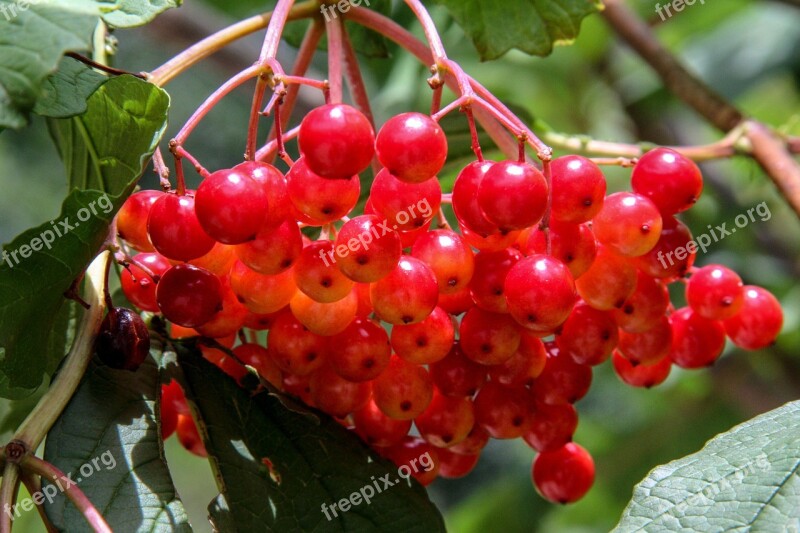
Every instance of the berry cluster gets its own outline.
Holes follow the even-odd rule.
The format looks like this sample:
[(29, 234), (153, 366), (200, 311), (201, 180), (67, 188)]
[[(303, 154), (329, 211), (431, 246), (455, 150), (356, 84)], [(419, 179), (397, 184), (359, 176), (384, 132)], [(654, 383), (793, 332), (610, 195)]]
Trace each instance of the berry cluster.
[[(664, 381), (673, 365), (694, 369), (711, 365), (721, 354), (728, 336), (740, 348), (759, 349), (772, 343), (783, 325), (778, 300), (763, 289), (747, 285), (724, 265), (693, 267), (696, 249), (680, 254), (691, 241), (690, 231), (675, 215), (691, 207), (703, 191), (698, 166), (675, 151), (659, 148), (645, 154), (632, 169), (632, 191), (606, 195), (606, 181), (599, 167), (589, 159), (569, 154), (550, 163), (550, 184), (543, 171), (526, 161), (475, 161), (460, 171), (451, 194), (443, 194), (437, 176), (447, 157), (447, 137), (434, 119), (416, 112), (391, 117), (376, 135), (366, 117), (351, 106), (329, 103), (310, 112), (299, 127), (299, 157), (284, 176), (276, 167), (255, 160), (209, 174), (195, 192), (140, 191), (129, 198), (116, 223), (121, 237), (138, 252), (121, 275), (124, 293), (140, 309), (161, 314), (172, 323), (172, 336), (199, 335), (216, 339), (230, 351), (204, 348), (204, 355), (237, 380), (244, 376), (246, 363), (273, 385), (336, 417), (377, 451), (401, 464), (428, 452), (437, 466), (415, 474), (424, 485), (438, 477), (460, 477), (473, 469), (487, 440), (522, 438), (538, 453), (532, 467), (533, 482), (546, 499), (563, 503), (576, 501), (588, 491), (594, 481), (594, 463), (587, 450), (571, 442), (579, 419), (573, 405), (590, 389), (593, 367), (611, 359), (615, 371), (626, 384), (649, 388)], [(164, 437), (175, 425), (186, 448), (205, 454), (175, 384), (164, 389)], [(351, 215), (361, 195), (359, 176), (376, 158), (382, 168), (375, 175), (363, 214)], [(672, 308), (666, 287), (673, 283), (686, 283), (686, 307)], [(451, 230), (440, 210), (441, 203), (452, 203), (459, 231)], [(321, 227), (319, 239), (309, 241), (300, 227)]]

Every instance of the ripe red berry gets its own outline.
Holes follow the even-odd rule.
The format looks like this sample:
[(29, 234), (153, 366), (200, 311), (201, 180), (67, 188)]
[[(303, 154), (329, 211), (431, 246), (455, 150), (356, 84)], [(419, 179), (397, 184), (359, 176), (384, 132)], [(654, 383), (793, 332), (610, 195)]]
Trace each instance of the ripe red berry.
[(389, 365), (389, 357), (393, 351), (389, 341), (389, 336), (378, 322), (362, 317), (358, 317), (351, 322), (344, 331), (333, 336), (330, 343), (330, 358), (332, 366), (342, 377), (351, 381), (366, 381), (377, 378)]
[(354, 286), (354, 282), (348, 278), (332, 263), (328, 259), (334, 249), (334, 242), (326, 240), (320, 240), (308, 244), (302, 251), (293, 269), (295, 282), (299, 290), (318, 302), (328, 303), (335, 302), (344, 298), (351, 292)]
[(466, 357), (460, 347), (460, 343), (456, 341), (448, 354), (444, 359), (430, 365), (430, 372), (436, 386), (442, 393), (452, 396), (472, 397), (487, 380), (487, 366), (477, 363)]
[(686, 369), (700, 368), (712, 365), (721, 354), (725, 345), (725, 329), (720, 321), (704, 318), (687, 306), (674, 312), (670, 317), (670, 322), (672, 330), (672, 346), (669, 356), (676, 365)]
[(653, 248), (645, 254), (636, 258), (636, 266), (644, 272), (653, 277), (668, 280), (682, 277), (689, 269), (693, 265), (696, 255), (697, 248), (694, 244), (691, 233), (687, 226), (680, 221), (669, 215), (664, 215), (661, 235)]
[(374, 154), (374, 131), (368, 118), (358, 110), (346, 104), (326, 104), (310, 111), (301, 122), (298, 139), (300, 150), (307, 161), (310, 169), (319, 176), (335, 179), (350, 179), (368, 167)]
[(382, 169), (376, 176), (370, 189), (370, 201), (375, 212), (388, 221), (388, 227), (392, 230), (411, 231), (422, 227), (431, 220), (439, 210), (441, 202), (441, 186), (437, 178), (433, 177), (418, 183), (407, 183), (394, 176), (388, 170)]
[(686, 297), (688, 305), (696, 312), (706, 318), (718, 320), (722, 320), (730, 318), (738, 313), (745, 301), (742, 279), (735, 272), (721, 265), (709, 265), (694, 271), (686, 286)]
[(385, 371), (373, 382), (373, 398), (378, 407), (389, 417), (399, 420), (408, 420), (418, 417), (428, 406), (433, 396), (433, 381), (425, 367), (407, 362), (396, 356), (392, 356), (389, 364)]
[(202, 181), (195, 194), (195, 208), (198, 220), (206, 233), (216, 240), (226, 244), (237, 244), (254, 239), (264, 220), (268, 210), (266, 189), (246, 174), (232, 169), (224, 169), (213, 173)]
[(596, 257), (589, 269), (575, 282), (577, 291), (581, 298), (597, 310), (610, 310), (614, 308), (621, 308), (635, 290), (637, 281), (637, 272), (630, 260), (616, 254), (605, 246), (598, 246)]
[(506, 248), (501, 251), (491, 252), (482, 251), (475, 256), (475, 266), (473, 276), (470, 285), (471, 296), (477, 306), (484, 310), (499, 313), (508, 313), (508, 305), (505, 295), (505, 281), (509, 271), (523, 256), (519, 251), (513, 248)]
[(153, 204), (148, 218), (147, 227), (150, 240), (156, 250), (164, 256), (175, 261), (187, 261), (203, 256), (211, 250), (215, 243), (214, 239), (205, 232), (197, 218), (194, 198), (188, 195), (180, 196), (171, 193), (162, 195)]
[(446, 136), (440, 125), (429, 116), (414, 112), (409, 112), (392, 117), (382, 126), (377, 135), (375, 145), (377, 156), (382, 165), (400, 180), (410, 183), (420, 183), (436, 175), (445, 163), (448, 149)]
[(159, 308), (167, 320), (185, 327), (196, 327), (208, 322), (221, 309), (222, 301), (222, 286), (218, 277), (204, 269), (187, 264), (179, 264), (166, 271), (157, 285), (156, 296)]
[(520, 388), (510, 388), (491, 381), (483, 385), (474, 400), (475, 423), (480, 425), (493, 437), (497, 439), (512, 439), (522, 436), (527, 429), (529, 422), (528, 409), (526, 403), (526, 389)]
[(479, 461), (480, 455), (479, 453), (468, 455), (461, 454), (452, 452), (450, 448), (442, 448), (437, 450), (440, 459), (439, 468), (439, 476), (448, 479), (455, 479), (464, 477), (472, 471)]
[(548, 191), (547, 184), (542, 173), (530, 164), (511, 161), (502, 161), (491, 166), (479, 183), (477, 193), (478, 203), (485, 217), (502, 230), (509, 231), (527, 228), (539, 222), (544, 214), (547, 203)]
[(620, 332), (617, 350), (634, 365), (645, 364), (651, 364), (662, 359), (669, 354), (672, 346), (672, 330), (669, 317), (662, 315), (657, 323), (648, 330), (638, 333)]
[(412, 420), (396, 420), (385, 415), (375, 404), (374, 400), (370, 399), (365, 406), (353, 413), (353, 420), (356, 433), (368, 444), (374, 446), (388, 447), (399, 443), (408, 434), (412, 424)]
[(632, 171), (631, 182), (633, 191), (637, 193), (648, 197), (658, 208), (663, 214), (674, 214), (688, 209), (695, 203), (702, 193), (703, 183), (701, 171), (694, 162), (674, 150), (667, 148), (657, 148), (648, 152), (641, 157)]
[(369, 382), (352, 382), (343, 378), (328, 364), (324, 364), (311, 375), (309, 382), (310, 394), (315, 405), (323, 411), (333, 416), (342, 417), (365, 406), (370, 399), (371, 387)]
[(190, 414), (178, 414), (176, 428), (178, 438), (182, 446), (191, 453), (204, 458), (208, 455), (205, 447), (194, 420)]
[(556, 343), (562, 356), (571, 357), (575, 363), (595, 366), (607, 360), (618, 343), (618, 330), (616, 322), (610, 312), (597, 310), (582, 302), (576, 305), (567, 319), (561, 327), (559, 333), (556, 337)]
[(655, 246), (660, 236), (662, 228), (662, 218), (656, 206), (646, 197), (628, 192), (620, 192), (609, 195), (605, 200), (602, 208), (593, 220), (593, 229), (598, 241), (620, 255), (629, 257), (640, 256), (646, 253)]
[(613, 315), (621, 329), (630, 333), (641, 333), (655, 326), (667, 310), (669, 303), (669, 295), (665, 286), (658, 280), (640, 271), (637, 274), (637, 280), (634, 292), (626, 299), (622, 306), (612, 310)]
[(297, 320), (291, 312), (285, 310), (276, 319), (268, 335), (268, 348), (273, 360), (283, 372), (300, 376), (307, 376), (322, 366), (325, 362), (328, 352), (328, 343), (326, 338), (311, 332)]
[[(156, 299), (156, 286), (162, 274), (171, 267), (169, 261), (158, 253), (140, 253), (133, 257), (134, 261), (121, 272), (120, 279), (123, 292), (130, 302), (140, 309), (146, 311), (155, 312), (159, 311)], [(142, 265), (149, 270), (153, 277), (138, 266)]]
[(286, 176), (288, 197), (292, 204), (300, 213), (306, 217), (303, 222), (316, 226), (321, 226), (327, 223), (336, 221), (347, 215), (355, 206), (358, 201), (360, 190), (360, 182), (357, 174), (348, 179), (340, 179), (332, 180), (323, 177), (311, 170), (305, 158), (301, 157), (294, 164)]
[(231, 269), (230, 278), (231, 287), (239, 300), (250, 312), (261, 314), (273, 313), (287, 306), (297, 291), (297, 287), (294, 281), (294, 271), (290, 269), (276, 275), (268, 275), (260, 274), (249, 268), (240, 261), (236, 261)]
[(262, 226), (273, 227), (287, 219), (291, 214), (291, 203), (288, 198), (287, 185), (286, 179), (280, 171), (270, 164), (256, 161), (246, 161), (235, 166), (232, 170), (248, 176), (261, 185), (266, 192), (268, 208)]
[(337, 235), (335, 243), (328, 253), (326, 260), (336, 264), (343, 274), (354, 281), (362, 283), (369, 283), (378, 281), (388, 275), (396, 266), (402, 254), (401, 242), (397, 232), (388, 227), (387, 222), (374, 215), (363, 215), (352, 218), (344, 224)]
[(432, 400), (424, 411), (413, 420), (423, 439), (436, 447), (448, 447), (464, 440), (474, 426), (475, 420), (472, 400), (464, 397), (456, 397), (444, 395), (439, 390), (434, 390)]
[(376, 314), (383, 320), (391, 324), (412, 324), (423, 321), (435, 308), (438, 298), (438, 287), (435, 276), (430, 268), (423, 262), (413, 257), (404, 255), (390, 274), (370, 286), (370, 298)]
[(558, 449), (571, 441), (578, 424), (578, 415), (574, 406), (570, 404), (550, 405), (534, 401), (531, 406), (531, 412), (529, 418), (529, 426), (523, 437), (526, 443), (534, 449), (540, 452)]
[(235, 254), (238, 259), (250, 268), (262, 274), (276, 275), (292, 267), (303, 249), (302, 234), (296, 221), (292, 219), (287, 219), (277, 225), (273, 226), (262, 226), (253, 240), (235, 246)]
[(487, 219), (480, 208), (477, 195), (479, 185), (486, 173), (495, 163), (491, 161), (475, 161), (469, 164), (461, 170), (454, 183), (452, 195), (452, 205), (457, 219), (462, 229), (466, 228), (475, 233), (484, 237), (499, 231), (498, 227)]
[(559, 354), (557, 348), (550, 347), (548, 357), (544, 369), (540, 375), (534, 382), (531, 390), (534, 397), (537, 401), (553, 405), (569, 403), (575, 403), (586, 395), (591, 385), (592, 379), (592, 368), (587, 365), (576, 364), (570, 357)]
[(474, 271), (474, 255), (471, 248), (460, 235), (448, 229), (440, 229), (425, 233), (417, 239), (412, 248), (412, 255), (428, 264), (436, 276), (440, 293), (451, 294), (460, 290), (470, 282)]
[(649, 364), (639, 364), (635, 365), (626, 357), (616, 350), (612, 356), (613, 367), (616, 373), (623, 382), (631, 386), (636, 387), (650, 388), (664, 382), (669, 375), (672, 367), (672, 360), (668, 357), (663, 357)]
[(783, 315), (780, 303), (769, 291), (760, 287), (748, 285), (744, 287), (744, 302), (738, 313), (732, 317), (724, 321), (724, 326), (727, 334), (736, 345), (742, 348), (753, 350), (761, 349), (770, 345), (774, 342), (781, 330), (783, 323)]
[(554, 450), (542, 452), (534, 459), (532, 467), (532, 478), (538, 492), (545, 498), (555, 503), (565, 504), (574, 502), (582, 498), (593, 485), (595, 474), (594, 462), (590, 454), (580, 445), (573, 443), (568, 443), (563, 446)]
[(405, 479), (413, 476), (421, 485), (426, 486), (433, 482), (438, 475), (439, 465), (438, 449), (434, 447), (422, 439), (417, 437), (407, 436), (399, 443), (384, 450), (384, 455), (398, 466), (398, 474)]
[(144, 252), (153, 252), (154, 248), (149, 239), (147, 229), (147, 222), (151, 207), (164, 193), (157, 190), (142, 190), (133, 194), (125, 200), (117, 215), (117, 229), (119, 236), (135, 249)]
[(407, 325), (394, 325), (391, 334), (391, 345), (397, 355), (410, 362), (417, 364), (432, 364), (442, 359), (450, 352), (455, 336), (455, 329), (450, 315), (439, 307), (435, 307), (429, 316), (419, 323)]
[(606, 191), (606, 182), (603, 173), (595, 163), (584, 157), (576, 155), (568, 155), (554, 159), (551, 164), (552, 208), (551, 213), (554, 221), (573, 223), (586, 222), (594, 217), (602, 207)]
[[(561, 223), (553, 221), (548, 229), (551, 246), (550, 255), (564, 263), (569, 269), (574, 279), (577, 279), (589, 269), (596, 255), (597, 248), (594, 234), (588, 225), (584, 224)], [(541, 254), (547, 254), (547, 238), (545, 230), (537, 228), (530, 233), (522, 248), (526, 255)]]
[(331, 303), (318, 302), (301, 291), (297, 292), (289, 303), (291, 311), (299, 321), (311, 331), (321, 336), (331, 336), (343, 332), (356, 316), (358, 305), (357, 295), (352, 290), (343, 298)]
[(561, 325), (569, 315), (575, 302), (576, 294), (574, 281), (567, 267), (557, 259), (544, 255), (534, 255), (518, 261), (508, 273), (504, 286), (509, 311), (517, 322), (528, 329), (536, 331), (549, 331)]
[(512, 357), (520, 345), (521, 337), (516, 324), (512, 318), (505, 314), (493, 313), (474, 307), (467, 312), (462, 319), (459, 330), (460, 346), (466, 356), (475, 362), (486, 365), (494, 365), (503, 363)]

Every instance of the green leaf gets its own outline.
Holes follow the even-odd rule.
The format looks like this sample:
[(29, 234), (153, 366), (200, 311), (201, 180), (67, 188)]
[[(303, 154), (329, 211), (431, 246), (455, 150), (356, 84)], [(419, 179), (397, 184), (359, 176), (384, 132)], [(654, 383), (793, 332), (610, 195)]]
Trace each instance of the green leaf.
[(111, 26), (121, 28), (129, 28), (144, 25), (166, 10), (178, 7), (182, 4), (182, 0), (119, 0), (113, 1), (101, 0), (97, 2), (104, 9), (103, 19)]
[[(277, 396), (263, 392), (251, 396), (212, 365), (198, 356), (186, 353), (178, 355), (186, 380), (186, 396), (196, 407), (206, 434), (204, 439), (222, 493), (209, 507), (212, 519), (219, 531), (344, 531), (429, 532), (444, 531), (443, 520), (419, 484), (400, 481), (395, 467), (369, 450), (358, 438), (329, 417), (320, 413), (303, 413), (287, 409)], [(362, 501), (347, 512), (334, 516), (329, 509), (330, 522), (323, 512), (323, 504), (330, 505), (361, 491), (375, 493), (369, 504)], [(382, 492), (374, 490), (375, 484), (383, 475), (395, 485), (384, 489), (383, 482), (377, 482)]]
[(577, 37), (582, 19), (602, 9), (602, 3), (598, 0), (505, 0), (501, 2), (489, 2), (481, 0), (436, 0), (436, 2), (445, 5), (454, 18), (472, 40), (483, 60), (497, 59), (511, 49), (515, 48), (532, 55), (545, 56), (551, 53), (554, 45), (569, 43)]
[[(157, 400), (160, 396), (159, 367), (154, 359), (161, 356), (155, 348), (136, 372), (112, 369), (92, 363), (73, 397), (47, 437), (43, 457), (71, 477), (104, 517), (115, 532), (174, 531), (191, 531), (183, 505), (176, 494), (163, 454), (163, 444), (157, 422)], [(45, 503), (46, 513), (55, 526), (64, 531), (86, 531), (86, 519), (59, 491), (52, 500)], [(47, 494), (47, 482), (42, 491)]]
[(92, 35), (99, 16), (97, 5), (90, 0), (55, 0), (44, 2), (15, 2), (8, 0), (0, 0), (0, 90), (0, 127), (19, 129), (27, 125), (29, 112), (33, 109), (40, 96), (45, 78), (54, 71), (65, 51), (89, 49)]
[(161, 89), (131, 76), (122, 76), (108, 81), (89, 98), (87, 113), (76, 118), (53, 121), (52, 128), (67, 169), (71, 192), (63, 203), (61, 213), (57, 219), (26, 231), (5, 247), (0, 266), (0, 355), (0, 396), (17, 398), (31, 392), (40, 384), (45, 373), (51, 371), (65, 353), (53, 341), (66, 332), (55, 324), (66, 324), (59, 317), (65, 301), (63, 294), (86, 267), (102, 245), (112, 218), (134, 186), (165, 128), (169, 97)]
[(58, 71), (46, 79), (43, 85), (41, 96), (32, 111), (42, 116), (54, 118), (69, 118), (84, 113), (87, 108), (87, 100), (108, 78), (74, 59), (64, 58), (59, 67)]
[(800, 523), (800, 402), (793, 402), (748, 421), (709, 441), (701, 451), (653, 470), (634, 490), (634, 495), (615, 531), (623, 532), (632, 531), (664, 532), (685, 531), (789, 531)]

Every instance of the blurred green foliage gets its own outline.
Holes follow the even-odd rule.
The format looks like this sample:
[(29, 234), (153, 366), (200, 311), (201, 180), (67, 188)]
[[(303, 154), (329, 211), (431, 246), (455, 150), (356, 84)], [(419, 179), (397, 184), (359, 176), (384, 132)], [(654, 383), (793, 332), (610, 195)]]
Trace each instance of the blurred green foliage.
[[(429, 489), (453, 532), (603, 532), (614, 526), (631, 495), (632, 486), (657, 465), (698, 450), (710, 437), (740, 422), (800, 396), (800, 260), (800, 224), (759, 167), (742, 157), (701, 165), (707, 182), (703, 199), (683, 218), (697, 235), (764, 201), (770, 206), (771, 219), (753, 223), (709, 249), (697, 264), (723, 263), (736, 269), (747, 283), (763, 284), (781, 298), (785, 313), (785, 329), (776, 346), (750, 354), (730, 346), (714, 369), (693, 372), (675, 371), (665, 384), (652, 390), (634, 390), (620, 383), (608, 364), (596, 369), (591, 393), (578, 404), (581, 422), (575, 439), (591, 451), (597, 462), (597, 485), (581, 502), (565, 507), (550, 506), (537, 496), (529, 478), (532, 453), (522, 442), (495, 442), (487, 449), (475, 471), (465, 479), (436, 481)], [(623, 142), (643, 140), (664, 144), (701, 144), (717, 140), (720, 135), (663, 89), (652, 71), (614, 39), (600, 17), (586, 19), (575, 45), (557, 48), (549, 58), (534, 58), (512, 51), (497, 61), (482, 63), (461, 30), (437, 7), (432, 10), (451, 57), (504, 101), (517, 106), (556, 130)], [(628, 3), (655, 24), (660, 39), (716, 89), (746, 113), (773, 125), (798, 128), (800, 100), (800, 11), (781, 2), (743, 0), (698, 4), (660, 24), (653, 0), (632, 0)], [(54, 217), (65, 192), (64, 172), (41, 119), (31, 129), (0, 134), (0, 241), (6, 242), (25, 229)], [(228, 17), (254, 14), (263, 2), (211, 0), (204, 10), (195, 1), (141, 29), (120, 31), (117, 66), (134, 71), (152, 69), (190, 43), (184, 34), (197, 37), (224, 26)], [(390, 59), (364, 58), (365, 76), (378, 124), (396, 112), (430, 107), (430, 94), (425, 83), (427, 69), (400, 50), (390, 46)], [(191, 137), (188, 147), (210, 169), (233, 165), (242, 159), (250, 88), (234, 92)], [(173, 103), (168, 139), (197, 105), (237, 67), (245, 67), (256, 57), (259, 39), (253, 38), (233, 54), (210, 59), (167, 87)], [(216, 493), (205, 463), (180, 450), (173, 437), (167, 444), (167, 455), (197, 531), (208, 531), (204, 508)], [(608, 168), (609, 190), (627, 188), (628, 170)], [(422, 35), (403, 7), (393, 3), (393, 17)], [(318, 95), (304, 91), (299, 113), (320, 101)], [(28, 515), (17, 531), (42, 531)], [(454, 179), (456, 168), (441, 176), (445, 185)], [(150, 172), (142, 183), (149, 188), (156, 184)], [(324, 58), (319, 56), (314, 67), (324, 73)], [(0, 404), (0, 414), (10, 408)]]

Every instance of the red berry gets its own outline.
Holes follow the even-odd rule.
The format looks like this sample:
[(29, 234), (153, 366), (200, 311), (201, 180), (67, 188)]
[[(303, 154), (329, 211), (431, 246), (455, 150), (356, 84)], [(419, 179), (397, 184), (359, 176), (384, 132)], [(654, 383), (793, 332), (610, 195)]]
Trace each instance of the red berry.
[(133, 194), (125, 200), (117, 215), (117, 230), (120, 237), (137, 250), (144, 252), (153, 252), (154, 248), (149, 239), (147, 229), (147, 222), (152, 205), (165, 193), (161, 191), (153, 190), (142, 190)]
[(374, 446), (391, 446), (397, 444), (408, 434), (412, 424), (412, 420), (396, 420), (385, 415), (375, 404), (374, 400), (370, 399), (365, 406), (354, 412), (353, 417), (356, 433), (368, 444)]
[(655, 246), (660, 236), (662, 228), (662, 218), (656, 206), (646, 197), (628, 192), (620, 192), (609, 195), (605, 200), (602, 208), (593, 220), (593, 229), (598, 241), (620, 255), (630, 257), (643, 255)]
[(512, 318), (505, 314), (492, 313), (475, 307), (467, 312), (462, 319), (459, 330), (460, 346), (466, 356), (475, 362), (486, 365), (494, 365), (503, 363), (512, 357), (519, 347), (521, 338), (518, 327)]
[[(585, 273), (590, 267), (596, 255), (597, 248), (594, 235), (589, 226), (585, 224), (579, 224), (552, 222), (548, 231), (551, 244), (550, 255), (563, 262), (569, 269), (574, 279), (576, 279)], [(537, 228), (527, 238), (523, 248), (526, 255), (541, 254), (547, 254), (547, 239), (545, 230)]]
[(393, 230), (409, 231), (420, 228), (430, 221), (438, 212), (441, 202), (441, 186), (438, 180), (434, 177), (418, 183), (407, 183), (394, 176), (388, 170), (382, 169), (375, 177), (370, 192), (370, 200), (375, 211), (388, 221), (388, 227)]
[(554, 159), (551, 164), (552, 184), (552, 216), (555, 221), (574, 223), (586, 222), (594, 217), (602, 207), (606, 191), (606, 182), (603, 173), (595, 163), (584, 157), (576, 155), (568, 155)]
[(300, 150), (314, 173), (326, 178), (339, 179), (350, 179), (368, 167), (374, 154), (374, 131), (368, 118), (358, 110), (346, 104), (326, 104), (310, 111), (301, 122), (298, 139)]
[(437, 279), (440, 293), (449, 294), (456, 292), (466, 286), (471, 280), (474, 270), (474, 255), (471, 248), (460, 235), (448, 229), (432, 230), (422, 235), (417, 239), (412, 248), (412, 255), (428, 264), (434, 272)]
[(373, 381), (373, 397), (376, 404), (387, 416), (399, 420), (408, 420), (418, 417), (428, 406), (433, 396), (433, 383), (430, 375), (426, 369), (422, 366), (409, 363), (396, 356), (392, 356), (389, 365), (381, 375)]
[(578, 424), (578, 415), (574, 406), (570, 404), (550, 405), (544, 403), (534, 402), (532, 406), (529, 421), (529, 426), (523, 437), (526, 443), (534, 449), (540, 452), (557, 449), (571, 441)]
[(187, 450), (193, 454), (204, 458), (208, 456), (207, 452), (196, 425), (191, 415), (187, 414), (178, 414), (176, 428), (178, 438), (182, 446)]
[(422, 485), (426, 486), (433, 482), (438, 475), (439, 467), (439, 458), (437, 449), (418, 437), (407, 436), (399, 443), (384, 450), (385, 455), (398, 466), (398, 473), (404, 480), (412, 476)]
[(783, 323), (783, 315), (780, 303), (769, 291), (760, 287), (749, 285), (744, 287), (744, 302), (738, 313), (723, 322), (727, 334), (736, 345), (744, 349), (755, 350), (769, 346), (774, 342), (781, 330)]
[(554, 329), (563, 323), (569, 315), (576, 300), (575, 284), (567, 267), (557, 259), (544, 255), (534, 255), (518, 261), (510, 270), (505, 280), (504, 289), (510, 313), (518, 323), (531, 330), (538, 331), (546, 331)]
[(462, 478), (471, 472), (477, 464), (481, 454), (466, 455), (452, 452), (451, 449), (442, 448), (437, 451), (440, 459), (439, 468), (439, 477), (450, 479)]
[(205, 232), (197, 218), (195, 210), (195, 200), (191, 195), (179, 196), (175, 194), (164, 194), (152, 205), (147, 224), (148, 232), (151, 242), (157, 251), (169, 259), (177, 261), (187, 261), (203, 256), (211, 250), (215, 243), (214, 239)]
[(330, 343), (330, 358), (333, 367), (340, 376), (351, 381), (365, 381), (374, 379), (380, 375), (388, 366), (391, 353), (391, 347), (387, 332), (378, 322), (362, 317), (357, 317), (351, 322), (345, 330), (332, 337)]
[(260, 184), (265, 191), (267, 196), (268, 209), (265, 215), (263, 226), (273, 227), (282, 222), (291, 216), (291, 204), (288, 198), (287, 185), (286, 179), (278, 169), (267, 163), (252, 161), (246, 161), (235, 166), (233, 170), (249, 177)]
[(208, 235), (218, 241), (227, 244), (239, 244), (253, 239), (264, 221), (268, 208), (265, 188), (246, 174), (232, 169), (226, 169), (214, 172), (202, 181), (195, 194), (195, 208), (199, 222)]
[(414, 324), (422, 321), (432, 312), (436, 305), (438, 298), (438, 287), (434, 273), (425, 263), (413, 257), (405, 255), (401, 257), (395, 269), (387, 276), (371, 285), (370, 292), (370, 298), (376, 314), (383, 320), (391, 324)]
[(556, 340), (561, 356), (567, 356), (573, 359), (576, 363), (594, 366), (607, 360), (618, 343), (618, 330), (616, 322), (610, 312), (597, 310), (582, 302), (575, 306), (572, 312), (562, 326)]
[(413, 420), (421, 436), (429, 443), (438, 447), (448, 447), (464, 440), (474, 425), (475, 421), (472, 400), (462, 397), (447, 396), (435, 389), (432, 400), (424, 411)]
[(253, 240), (236, 246), (235, 254), (238, 259), (250, 268), (262, 274), (276, 275), (282, 272), (294, 265), (303, 248), (302, 234), (296, 221), (292, 219), (287, 219), (274, 226), (262, 226)]
[(487, 367), (473, 361), (465, 356), (458, 342), (455, 342), (449, 353), (444, 359), (430, 365), (430, 372), (437, 389), (446, 394), (452, 396), (473, 397), (487, 379)]
[(672, 346), (669, 356), (675, 364), (683, 368), (700, 368), (712, 365), (721, 354), (725, 345), (725, 330), (721, 321), (706, 319), (686, 306), (674, 312), (670, 317), (670, 322), (672, 330)]
[(702, 193), (703, 183), (701, 171), (694, 162), (675, 151), (668, 148), (656, 148), (643, 155), (634, 167), (631, 178), (631, 182), (633, 191), (648, 197), (658, 208), (663, 214), (674, 214), (688, 209), (695, 203)]
[(640, 271), (637, 275), (637, 280), (634, 292), (630, 295), (620, 307), (612, 310), (613, 315), (621, 329), (630, 333), (641, 333), (655, 326), (665, 313), (669, 304), (669, 295), (666, 287), (657, 280)]
[(624, 383), (634, 387), (650, 388), (660, 384), (668, 377), (672, 367), (672, 360), (668, 357), (664, 357), (651, 363), (634, 365), (631, 361), (620, 353), (615, 351), (612, 357), (613, 366), (616, 373)]
[(547, 203), (548, 191), (545, 179), (541, 172), (530, 164), (511, 161), (500, 161), (488, 170), (478, 186), (478, 203), (485, 217), (501, 229), (506, 231), (522, 229), (537, 224), (544, 214)]
[(662, 359), (669, 354), (672, 346), (672, 330), (669, 318), (662, 315), (657, 323), (648, 330), (638, 333), (620, 332), (618, 347), (618, 351), (634, 365), (645, 364), (651, 364)]
[(367, 382), (354, 382), (346, 380), (336, 373), (332, 367), (326, 364), (315, 371), (311, 376), (309, 382), (310, 394), (315, 405), (323, 411), (333, 416), (342, 417), (365, 406), (370, 399), (371, 385)]
[(521, 388), (509, 388), (493, 382), (487, 382), (479, 391), (474, 401), (475, 422), (483, 427), (493, 437), (497, 439), (512, 439), (522, 436), (527, 429), (529, 421), (525, 390)]
[(382, 165), (399, 179), (409, 183), (420, 183), (434, 176), (440, 171), (446, 160), (448, 147), (444, 130), (429, 116), (414, 112), (409, 112), (392, 117), (382, 126), (377, 135), (375, 145), (377, 156)]
[(572, 503), (582, 498), (593, 485), (595, 474), (594, 462), (590, 454), (580, 445), (573, 443), (568, 443), (563, 446), (554, 450), (542, 452), (534, 459), (532, 467), (532, 477), (538, 492), (545, 498), (555, 503)]
[(328, 348), (328, 343), (326, 338), (311, 332), (297, 320), (291, 312), (284, 311), (275, 321), (268, 335), (268, 348), (274, 361), (283, 372), (300, 376), (307, 376), (322, 366), (327, 358)]
[[(140, 309), (146, 311), (155, 312), (159, 311), (156, 299), (156, 289), (158, 281), (163, 273), (171, 267), (169, 261), (158, 253), (140, 253), (133, 257), (134, 261), (121, 272), (120, 279), (123, 292), (130, 302)], [(138, 266), (142, 265), (150, 271), (153, 277)]]
[(686, 297), (688, 305), (696, 312), (706, 318), (718, 320), (728, 319), (738, 313), (744, 303), (744, 293), (742, 280), (736, 273), (726, 267), (719, 265), (708, 265), (697, 270), (693, 273), (686, 286)]
[(311, 225), (320, 226), (340, 219), (348, 214), (355, 206), (358, 201), (360, 190), (360, 182), (357, 175), (350, 178), (333, 180), (325, 178), (317, 174), (310, 169), (305, 158), (301, 157), (294, 164), (286, 176), (288, 196), (292, 204), (300, 213), (306, 217), (305, 222)]
[(401, 242), (397, 232), (388, 227), (387, 222), (374, 215), (363, 215), (352, 218), (344, 224), (337, 235), (335, 243), (327, 253), (325, 260), (335, 264), (344, 275), (356, 282), (365, 283), (375, 282), (385, 277), (395, 268), (402, 253)]
[(668, 280), (682, 277), (694, 263), (697, 249), (692, 240), (692, 234), (686, 225), (669, 215), (664, 215), (661, 235), (653, 248), (645, 254), (636, 258), (636, 266), (647, 274), (656, 278)]
[(610, 310), (614, 308), (621, 308), (635, 290), (637, 281), (637, 273), (635, 268), (629, 260), (616, 254), (605, 246), (598, 246), (597, 254), (590, 268), (575, 282), (577, 291), (581, 298), (597, 310)]
[(487, 219), (480, 208), (477, 195), (479, 185), (486, 173), (495, 163), (488, 161), (475, 161), (469, 164), (461, 170), (454, 183), (452, 195), (452, 206), (460, 226), (469, 230), (481, 236), (486, 236), (499, 232), (498, 227)]
[(156, 295), (159, 308), (167, 320), (186, 327), (196, 327), (206, 323), (221, 309), (222, 301), (222, 285), (219, 278), (206, 270), (187, 264), (179, 264), (166, 271), (157, 285)]
[(557, 348), (551, 348), (544, 369), (540, 375), (534, 382), (531, 390), (535, 399), (541, 402), (553, 405), (576, 402), (585, 396), (589, 389), (592, 381), (592, 370), (590, 366), (575, 363), (571, 358), (558, 353)]
[(436, 307), (429, 316), (419, 323), (407, 325), (396, 325), (392, 328), (391, 337), (391, 345), (399, 357), (416, 364), (432, 364), (442, 359), (450, 352), (455, 336), (455, 329), (451, 317), (441, 307)]

